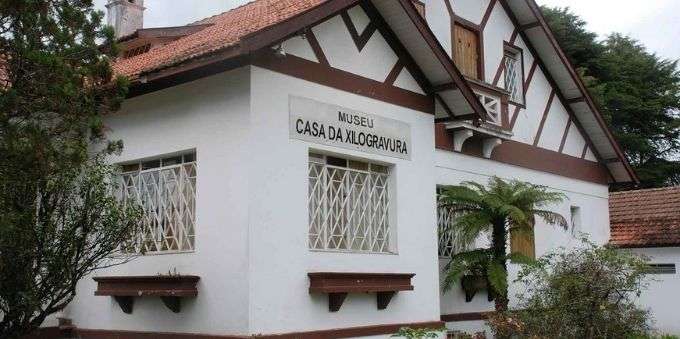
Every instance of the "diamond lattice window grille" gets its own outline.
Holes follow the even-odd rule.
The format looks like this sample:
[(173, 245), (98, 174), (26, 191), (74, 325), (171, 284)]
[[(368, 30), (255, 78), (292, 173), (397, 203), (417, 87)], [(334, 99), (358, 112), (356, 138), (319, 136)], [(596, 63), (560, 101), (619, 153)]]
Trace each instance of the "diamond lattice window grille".
[(521, 59), (519, 53), (507, 51), (504, 56), (505, 80), (505, 88), (510, 94), (510, 100), (516, 103), (523, 104), (523, 83), (521, 69)]
[(480, 92), (476, 92), (477, 97), (484, 107), (487, 113), (488, 120), (487, 121), (494, 124), (499, 125), (501, 124), (501, 103), (500, 98), (496, 97)]
[(439, 245), (438, 249), (439, 257), (444, 258), (450, 258), (454, 255), (468, 249), (468, 246), (463, 243), (459, 238), (458, 234), (455, 230), (454, 225), (455, 215), (448, 208), (442, 207), (438, 207), (437, 212), (437, 224), (439, 239)]
[[(126, 171), (121, 176), (122, 198), (124, 202), (133, 201), (141, 206), (143, 213), (143, 227), (129, 245), (134, 252), (153, 254), (151, 253), (183, 252), (194, 251), (196, 206), (196, 183), (197, 165), (193, 154), (139, 164), (136, 171)], [(155, 165), (146, 166), (151, 163)]]
[(309, 185), (308, 191), (309, 219), (308, 244), (311, 250), (383, 253), (390, 253), (390, 226), (388, 213), (390, 204), (389, 191), (389, 169), (383, 166), (336, 158), (332, 158), (333, 165), (328, 164), (329, 157), (311, 155), (308, 169)]

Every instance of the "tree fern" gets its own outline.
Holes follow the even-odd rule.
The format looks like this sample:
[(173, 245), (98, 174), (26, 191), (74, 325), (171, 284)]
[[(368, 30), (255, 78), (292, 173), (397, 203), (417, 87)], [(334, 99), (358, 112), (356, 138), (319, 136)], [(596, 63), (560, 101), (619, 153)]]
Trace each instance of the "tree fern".
[(494, 176), (486, 186), (475, 182), (465, 182), (460, 185), (444, 187), (438, 195), (438, 205), (457, 216), (449, 227), (443, 228), (448, 232), (453, 232), (455, 237), (469, 246), (485, 234), (491, 234), (491, 248), (474, 250), (454, 255), (447, 266), (443, 287), (445, 291), (457, 284), (464, 275), (472, 274), (486, 277), (493, 291), (500, 297), (496, 299), (497, 309), (507, 309), (507, 261), (519, 263), (529, 263), (532, 259), (518, 253), (507, 254), (506, 246), (510, 231), (522, 233), (533, 231), (534, 221), (537, 216), (548, 224), (566, 227), (567, 223), (564, 217), (557, 213), (545, 209), (545, 207), (561, 202), (565, 197), (562, 193), (549, 191), (547, 187), (535, 185), (514, 180), (506, 181)]

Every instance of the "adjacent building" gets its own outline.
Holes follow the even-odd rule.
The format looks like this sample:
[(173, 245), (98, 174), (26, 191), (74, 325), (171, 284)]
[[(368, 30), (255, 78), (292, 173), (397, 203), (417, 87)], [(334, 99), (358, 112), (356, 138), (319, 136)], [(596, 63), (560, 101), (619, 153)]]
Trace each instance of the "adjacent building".
[(491, 176), (532, 182), (565, 193), (568, 199), (552, 208), (571, 220), (568, 230), (537, 224), (533, 235), (513, 238), (513, 249), (534, 256), (556, 247), (576, 245), (578, 232), (588, 233), (598, 244), (609, 241), (608, 184), (637, 180), (580, 79), (559, 48), (534, 0), (325, 0), (258, 0), (182, 27), (142, 28), (143, 1), (109, 1), (110, 22), (115, 24), (125, 51), (114, 70), (132, 79), (132, 90), (121, 111), (106, 118), (111, 138), (125, 141), (124, 152), (111, 160), (121, 165), (123, 198), (143, 204), (145, 229), (135, 240), (133, 250), (146, 253), (127, 264), (102, 270), (79, 283), (77, 297), (61, 315), (63, 328), (75, 331), (82, 337), (242, 338), (251, 336), (305, 338), (388, 337), (402, 326), (440, 328), (473, 332), (483, 330), (483, 315), (494, 308), (483, 290), (467, 302), (463, 290), (440, 292), (440, 271), (447, 258), (458, 250), (446, 229), (449, 216), (436, 210), (436, 188), (471, 180), (485, 183)]
[(642, 190), (611, 193), (610, 198), (611, 240), (612, 245), (641, 255), (650, 260), (648, 286), (639, 299), (641, 306), (650, 310), (656, 322), (653, 326), (663, 333), (680, 333), (680, 325), (675, 310), (676, 305), (680, 302), (677, 292), (680, 280), (675, 267), (680, 264), (680, 187), (669, 187), (667, 188)]

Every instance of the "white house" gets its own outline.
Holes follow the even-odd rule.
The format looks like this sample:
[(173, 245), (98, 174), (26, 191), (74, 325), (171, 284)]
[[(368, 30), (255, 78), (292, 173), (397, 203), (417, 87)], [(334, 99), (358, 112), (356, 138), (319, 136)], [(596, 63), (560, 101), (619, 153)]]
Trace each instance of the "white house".
[(146, 228), (134, 245), (147, 253), (127, 264), (103, 270), (79, 283), (77, 298), (60, 315), (62, 328), (85, 338), (240, 338), (253, 336), (303, 338), (388, 337), (402, 326), (480, 331), (484, 313), (493, 309), (483, 290), (468, 303), (462, 290), (440, 294), (440, 260), (456, 250), (445, 234), (439, 238), (438, 229), (447, 217), (436, 212), (436, 187), (468, 180), (485, 182), (492, 176), (527, 181), (566, 193), (569, 200), (552, 208), (573, 220), (570, 231), (537, 224), (534, 238), (512, 239), (514, 248), (535, 255), (574, 242), (573, 231), (587, 232), (600, 244), (609, 241), (608, 183), (637, 180), (576, 73), (560, 50), (533, 0), (428, 0), (425, 4), (408, 0), (258, 0), (186, 26), (142, 29), (143, 0), (111, 0), (108, 7), (126, 52), (114, 67), (133, 81), (131, 93), (120, 112), (106, 118), (111, 138), (125, 141), (124, 153), (111, 160), (122, 165), (125, 198), (143, 202)]
[(680, 282), (680, 277), (677, 273), (676, 266), (680, 264), (680, 186), (665, 188), (611, 193), (610, 198), (611, 232), (611, 244), (618, 247), (646, 257), (649, 261), (649, 272), (648, 287), (642, 294), (639, 300), (641, 306), (650, 310), (655, 322), (652, 326), (663, 333), (680, 333), (680, 323), (675, 309), (680, 302), (680, 298), (677, 293)]

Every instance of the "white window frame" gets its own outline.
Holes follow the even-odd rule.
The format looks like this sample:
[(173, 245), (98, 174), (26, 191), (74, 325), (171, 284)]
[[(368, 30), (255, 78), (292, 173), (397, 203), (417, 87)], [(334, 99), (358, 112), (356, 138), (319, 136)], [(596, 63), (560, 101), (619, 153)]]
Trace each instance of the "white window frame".
[[(317, 152), (310, 152), (308, 160), (308, 225), (307, 240), (309, 251), (378, 254), (397, 254), (393, 199), (393, 166), (365, 160), (356, 160), (350, 157), (330, 155)], [(347, 162), (343, 166), (342, 161)]]
[[(521, 105), (525, 105), (524, 88), (524, 74), (523, 55), (523, 51), (515, 47), (505, 46), (503, 58), (504, 68), (504, 88), (510, 93), (509, 98), (510, 102)], [(512, 74), (512, 79), (508, 78)]]
[(124, 163), (120, 165), (122, 169), (119, 178), (121, 199), (125, 203), (131, 199), (141, 206), (143, 214), (143, 223), (142, 230), (134, 236), (130, 243), (126, 246), (126, 250), (137, 253), (152, 254), (186, 253), (195, 251), (196, 223), (196, 190), (197, 168), (196, 153), (192, 151), (156, 157), (139, 161)]
[[(462, 243), (458, 238), (459, 236), (454, 227), (454, 222), (455, 216), (446, 208), (437, 206), (437, 217), (438, 245), (438, 255), (440, 259), (450, 259), (453, 255), (467, 251), (471, 249), (471, 245)], [(438, 187), (437, 192), (438, 194), (442, 188)]]

